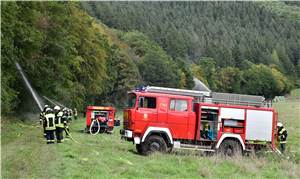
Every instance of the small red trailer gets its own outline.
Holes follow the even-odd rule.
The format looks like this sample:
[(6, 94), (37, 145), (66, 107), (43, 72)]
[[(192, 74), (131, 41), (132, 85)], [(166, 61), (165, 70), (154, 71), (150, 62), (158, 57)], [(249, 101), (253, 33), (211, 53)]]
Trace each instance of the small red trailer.
[(112, 133), (115, 125), (116, 127), (119, 121), (115, 120), (115, 113), (116, 111), (114, 107), (93, 106), (92, 106), (87, 106), (86, 117), (86, 131), (91, 133), (92, 134), (96, 134), (100, 132), (103, 132)]

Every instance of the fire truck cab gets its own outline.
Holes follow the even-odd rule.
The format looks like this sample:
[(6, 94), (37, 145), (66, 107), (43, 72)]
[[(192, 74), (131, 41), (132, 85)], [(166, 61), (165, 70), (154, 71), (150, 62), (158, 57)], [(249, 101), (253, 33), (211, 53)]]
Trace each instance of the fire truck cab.
[[(216, 152), (220, 152), (230, 156), (237, 153), (242, 153), (246, 151), (269, 147), (275, 151), (275, 141), (277, 118), (277, 114), (273, 108), (265, 108), (252, 101), (256, 106), (251, 106), (248, 99), (248, 105), (219, 103), (225, 99), (215, 98), (222, 93), (213, 94), (197, 91), (155, 87), (148, 87), (143, 91), (132, 91), (128, 93), (128, 106), (124, 111), (123, 129), (120, 132), (123, 138), (134, 143), (138, 152), (142, 154), (148, 154), (157, 151), (165, 152), (170, 151), (174, 148), (183, 149), (189, 149)], [(256, 99), (263, 99), (257, 96)], [(253, 96), (245, 95), (253, 98)]]

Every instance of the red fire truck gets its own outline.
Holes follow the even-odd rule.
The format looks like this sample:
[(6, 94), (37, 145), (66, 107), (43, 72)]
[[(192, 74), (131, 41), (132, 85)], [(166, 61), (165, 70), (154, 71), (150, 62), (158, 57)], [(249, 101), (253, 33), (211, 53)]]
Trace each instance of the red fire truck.
[(116, 126), (117, 126), (118, 120), (115, 120), (115, 108), (113, 107), (92, 106), (91, 106), (87, 106), (86, 117), (86, 131), (91, 133), (92, 134), (97, 134), (100, 132), (105, 132), (112, 133), (115, 125)]
[(260, 96), (244, 95), (189, 90), (155, 87), (147, 87), (143, 90), (135, 90), (128, 93), (128, 106), (124, 111), (124, 115), (123, 128), (120, 132), (123, 138), (134, 143), (138, 152), (146, 155), (156, 151), (164, 152), (169, 151), (173, 148), (198, 150), (214, 152), (219, 152), (229, 156), (247, 151), (252, 151), (263, 148), (269, 148), (276, 151), (275, 142), (276, 136), (277, 114), (273, 108), (266, 108), (263, 104), (264, 98)]

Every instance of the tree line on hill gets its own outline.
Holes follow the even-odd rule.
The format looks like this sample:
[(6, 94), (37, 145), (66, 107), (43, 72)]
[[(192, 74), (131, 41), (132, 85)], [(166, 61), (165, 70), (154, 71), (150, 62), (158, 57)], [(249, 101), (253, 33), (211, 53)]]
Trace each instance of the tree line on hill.
[[(179, 53), (172, 50), (173, 54), (163, 45), (146, 32), (142, 32), (134, 30), (127, 31), (122, 28), (118, 29), (111, 29), (87, 14), (77, 2), (3, 2), (1, 6), (1, 43), (2, 58), (1, 62), (1, 104), (3, 113), (10, 113), (15, 111), (20, 105), (25, 88), (21, 84), (21, 79), (14, 65), (15, 60), (20, 63), (36, 91), (42, 95), (48, 96), (69, 106), (73, 106), (83, 110), (86, 105), (105, 105), (112, 104), (123, 107), (126, 102), (126, 92), (141, 84), (190, 89), (194, 86), (193, 76), (197, 77), (215, 91), (234, 92), (263, 95), (271, 97), (288, 93), (293, 84), (281, 67), (273, 63), (258, 64), (250, 60), (241, 60), (240, 66), (220, 65), (219, 59), (214, 56), (204, 55), (198, 56), (191, 60), (189, 56), (173, 55)], [(281, 64), (281, 52), (276, 50), (271, 57)], [(212, 54), (219, 54), (213, 50)], [(170, 41), (171, 45), (177, 45)], [(116, 17), (111, 14), (111, 18)]]
[[(282, 2), (264, 3), (258, 2), (83, 2), (82, 5), (90, 14), (98, 18), (110, 27), (128, 31), (137, 30), (145, 34), (158, 43), (174, 58), (179, 57), (183, 57), (195, 62), (200, 58), (204, 56), (214, 58), (218, 66), (231, 66), (240, 67), (242, 60), (248, 60), (254, 63), (273, 64), (277, 65), (284, 73), (291, 75), (299, 75), (299, 71), (295, 72), (299, 62), (300, 54), (299, 50), (300, 46), (300, 34), (299, 30), (300, 24), (300, 10), (298, 6), (286, 4)], [(289, 17), (288, 11), (293, 12)]]
[(126, 31), (140, 31), (156, 42), (175, 60), (179, 58), (189, 63), (196, 63), (204, 57), (213, 58), (218, 68), (231, 67), (243, 69), (243, 64), (247, 61), (257, 64), (263, 64), (275, 68), (289, 78), (294, 83), (291, 85), (299, 85), (300, 67), (300, 26), (300, 13), (299, 2), (188, 2), (81, 2), (82, 7), (93, 16), (97, 18), (110, 27)]
[(80, 8), (78, 3), (68, 2), (3, 2), (1, 6), (2, 19), (1, 24), (1, 29), (2, 33), (1, 40), (2, 57), (1, 64), (2, 68), (1, 75), (1, 93), (2, 112), (7, 113), (13, 112), (21, 103), (20, 99), (26, 90), (22, 84), (21, 79), (14, 65), (14, 61), (18, 61), (23, 68), (33, 86), (39, 94), (44, 95), (57, 100), (69, 106), (75, 106), (80, 109), (89, 104), (99, 103), (97, 100), (107, 96), (108, 93), (120, 93), (120, 91), (132, 88), (139, 79), (138, 71), (134, 64), (127, 57), (123, 55), (120, 48), (109, 44), (107, 35), (101, 32), (101, 27), (89, 16)]

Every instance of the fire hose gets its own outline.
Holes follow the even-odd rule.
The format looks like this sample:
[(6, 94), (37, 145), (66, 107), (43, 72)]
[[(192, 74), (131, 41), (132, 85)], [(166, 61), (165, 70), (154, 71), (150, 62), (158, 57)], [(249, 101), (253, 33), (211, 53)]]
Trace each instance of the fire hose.
[[(71, 139), (73, 141), (78, 144), (82, 145), (83, 144), (77, 141), (77, 140), (73, 138), (69, 131), (65, 128), (64, 129), (68, 135)], [(99, 146), (97, 145), (89, 144), (85, 144), (83, 145), (94, 146)]]
[(65, 131), (71, 139), (72, 140), (76, 143), (81, 144), (81, 143), (74, 139), (67, 129), (65, 127), (64, 129)]
[[(100, 131), (100, 123), (98, 119), (93, 119), (89, 129), (90, 134), (93, 135), (97, 135)], [(97, 131), (94, 133), (93, 134), (93, 129), (94, 123), (96, 123), (98, 127)]]

